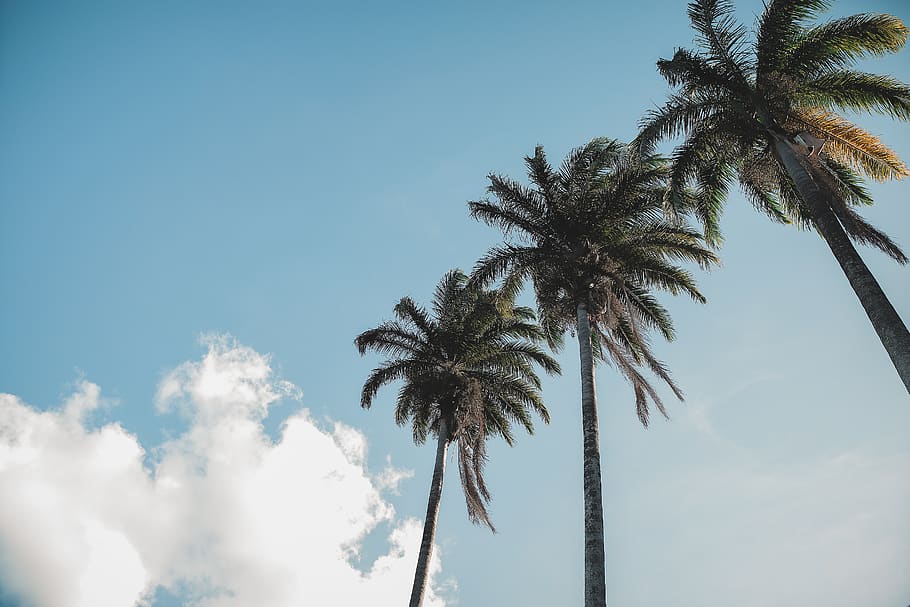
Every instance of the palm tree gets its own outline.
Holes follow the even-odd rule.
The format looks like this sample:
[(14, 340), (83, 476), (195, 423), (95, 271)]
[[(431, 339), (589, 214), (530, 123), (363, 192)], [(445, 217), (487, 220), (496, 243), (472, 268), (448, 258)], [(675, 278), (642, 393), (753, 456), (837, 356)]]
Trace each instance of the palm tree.
[(755, 39), (750, 41), (747, 30), (732, 18), (733, 5), (727, 0), (697, 0), (689, 4), (688, 14), (697, 35), (698, 52), (679, 48), (671, 59), (658, 61), (658, 70), (677, 91), (663, 106), (645, 116), (637, 144), (646, 153), (662, 138), (685, 136), (675, 151), (672, 183), (677, 193), (686, 185), (695, 185), (703, 194), (693, 206), (681, 192), (670, 198), (677, 210), (692, 205), (710, 240), (718, 240), (717, 220), (723, 200), (734, 176), (753, 205), (776, 220), (816, 229), (829, 246), (858, 297), (906, 387), (910, 393), (910, 333), (850, 241), (877, 247), (903, 265), (908, 258), (888, 236), (865, 221), (853, 207), (873, 203), (859, 175), (881, 180), (910, 176), (907, 166), (877, 138), (835, 112), (842, 111), (886, 114), (901, 120), (910, 120), (910, 87), (892, 77), (856, 71), (852, 65), (859, 59), (898, 51), (907, 42), (908, 28), (895, 16), (880, 14), (859, 14), (814, 25), (810, 23), (830, 4), (827, 0), (768, 0), (757, 21)]
[(386, 355), (389, 359), (371, 372), (362, 389), (361, 406), (369, 409), (380, 387), (402, 379), (395, 410), (395, 420), (398, 425), (411, 424), (414, 442), (421, 445), (430, 434), (437, 438), (437, 449), (421, 546), (409, 606), (418, 607), (423, 601), (438, 516), (448, 444), (457, 443), (460, 476), (470, 520), (495, 531), (487, 509), (491, 496), (483, 477), (487, 438), (498, 436), (511, 446), (514, 440), (511, 423), (518, 423), (533, 435), (532, 410), (548, 424), (550, 416), (539, 394), (541, 383), (532, 366), (536, 363), (549, 373), (559, 373), (559, 365), (537, 345), (544, 337), (531, 309), (517, 306), (508, 294), (471, 285), (461, 270), (447, 272), (436, 288), (431, 314), (406, 296), (394, 307), (395, 318), (359, 335), (354, 342), (362, 356), (368, 349)]
[(533, 284), (541, 323), (552, 348), (559, 349), (564, 332), (574, 329), (578, 337), (581, 360), (585, 550), (585, 606), (602, 607), (607, 603), (599, 438), (594, 370), (595, 359), (609, 360), (633, 387), (638, 417), (647, 426), (650, 401), (666, 416), (660, 397), (643, 372), (648, 370), (665, 382), (679, 399), (683, 398), (665, 366), (652, 355), (647, 334), (653, 329), (669, 340), (675, 336), (669, 315), (648, 290), (653, 287), (691, 295), (696, 301), (705, 301), (688, 272), (672, 264), (677, 260), (691, 261), (705, 267), (717, 260), (702, 244), (699, 233), (682, 224), (666, 220), (662, 207), (669, 165), (656, 155), (634, 160), (620, 142), (599, 138), (573, 151), (558, 172), (550, 167), (541, 146), (525, 159), (532, 188), (502, 176), (490, 174), (488, 191), (495, 199), (468, 203), (473, 217), (517, 236), (520, 243), (508, 243), (492, 248), (476, 265), (472, 280), (480, 285), (504, 276), (503, 291), (514, 291), (529, 278)]

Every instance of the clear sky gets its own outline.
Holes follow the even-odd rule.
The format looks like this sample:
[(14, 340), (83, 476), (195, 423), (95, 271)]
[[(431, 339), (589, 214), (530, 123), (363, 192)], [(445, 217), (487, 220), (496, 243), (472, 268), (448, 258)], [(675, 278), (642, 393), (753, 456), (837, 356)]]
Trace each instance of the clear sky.
[[(662, 102), (668, 90), (653, 65), (693, 39), (682, 2), (643, 0), (636, 2), (307, 3), (303, 2), (3, 2), (0, 6), (0, 368), (0, 492), (0, 605), (131, 605), (144, 591), (154, 605), (402, 604), (407, 594), (433, 460), (433, 445), (415, 446), (391, 416), (395, 389), (383, 391), (370, 412), (358, 407), (360, 386), (377, 358), (359, 358), (352, 339), (387, 317), (404, 294), (427, 303), (437, 280), (453, 266), (467, 270), (501, 235), (468, 217), (465, 201), (483, 197), (489, 171), (523, 178), (522, 157), (542, 143), (553, 161), (597, 135), (629, 140), (643, 111)], [(616, 606), (741, 607), (904, 607), (910, 600), (910, 400), (845, 279), (819, 237), (768, 222), (735, 193), (726, 208), (723, 267), (699, 278), (709, 305), (662, 297), (676, 320), (678, 340), (655, 347), (688, 396), (645, 431), (638, 425), (630, 389), (607, 368), (598, 368), (610, 602)], [(543, 384), (553, 421), (511, 449), (493, 444), (488, 471), (497, 535), (468, 523), (456, 473), (447, 477), (438, 531), (439, 552), (432, 605), (581, 605), (582, 587), (581, 440), (577, 349), (570, 339), (560, 358), (565, 373)], [(865, 215), (910, 249), (910, 184), (872, 185), (878, 204)], [(910, 320), (910, 270), (866, 248), (863, 255), (904, 320)], [(840, 0), (832, 15), (880, 10), (910, 21), (910, 6), (901, 0)], [(864, 118), (864, 124), (910, 161), (910, 125)], [(910, 82), (907, 51), (863, 66)], [(739, 15), (750, 22), (761, 2), (738, 0)]]

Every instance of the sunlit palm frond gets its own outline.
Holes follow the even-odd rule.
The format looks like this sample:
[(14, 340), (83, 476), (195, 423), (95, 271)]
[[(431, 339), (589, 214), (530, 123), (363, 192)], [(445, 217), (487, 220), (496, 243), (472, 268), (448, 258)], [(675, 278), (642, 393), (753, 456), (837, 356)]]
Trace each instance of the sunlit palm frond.
[(856, 14), (804, 29), (797, 33), (783, 60), (782, 71), (806, 78), (811, 78), (852, 64), (858, 60), (871, 56), (880, 56), (899, 51), (907, 41), (908, 29), (899, 18), (886, 14)]
[(814, 135), (826, 141), (822, 152), (836, 161), (852, 167), (879, 181), (902, 178), (910, 175), (910, 170), (896, 154), (873, 135), (838, 115), (819, 108), (801, 108), (793, 112), (792, 119), (801, 124)]

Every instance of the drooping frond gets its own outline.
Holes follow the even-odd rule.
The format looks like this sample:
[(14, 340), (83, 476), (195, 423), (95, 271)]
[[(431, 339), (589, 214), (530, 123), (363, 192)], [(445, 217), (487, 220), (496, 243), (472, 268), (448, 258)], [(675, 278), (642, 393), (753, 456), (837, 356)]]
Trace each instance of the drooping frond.
[(739, 177), (739, 183), (741, 189), (754, 208), (764, 213), (775, 222), (782, 223), (790, 223), (790, 220), (782, 208), (777, 194), (773, 191), (773, 187), (766, 187), (759, 177), (740, 170)]
[(846, 204), (853, 206), (870, 206), (874, 204), (874, 201), (860, 176), (856, 172), (841, 164), (831, 159), (826, 159), (824, 165), (830, 174), (836, 185), (836, 189), (840, 194)]
[[(653, 402), (666, 417), (666, 410), (659, 395), (654, 388), (641, 373), (638, 369), (639, 365), (630, 354), (629, 349), (621, 347), (619, 342), (610, 336), (599, 332), (598, 341), (606, 351), (608, 357), (615, 367), (632, 386), (635, 397), (636, 412), (642, 425), (647, 427), (649, 423), (649, 414), (648, 399)], [(676, 395), (681, 398), (681, 392)]]
[[(632, 284), (620, 286), (615, 286), (611, 291), (612, 298), (604, 298), (604, 302), (595, 317), (596, 325), (602, 325), (606, 320), (608, 325), (612, 322), (618, 323), (628, 318), (637, 318), (645, 327), (659, 331), (666, 341), (671, 341), (675, 339), (675, 330), (668, 312), (646, 288)], [(611, 303), (619, 304), (611, 307)]]
[(862, 218), (851, 206), (858, 204), (866, 204), (869, 199), (868, 194), (857, 181), (856, 177), (848, 168), (831, 161), (823, 162), (816, 159), (812, 164), (813, 176), (817, 183), (828, 192), (827, 200), (848, 236), (856, 242), (877, 248), (885, 253), (901, 264), (906, 264), (909, 260), (898, 245), (886, 234)]
[(674, 150), (672, 158), (673, 162), (668, 188), (669, 202), (676, 216), (690, 214), (695, 216), (703, 227), (706, 242), (714, 247), (721, 239), (719, 224), (720, 215), (732, 180), (731, 160), (737, 147), (736, 142), (725, 140), (723, 136), (727, 131), (722, 120), (717, 124), (712, 123), (702, 124), (681, 144)]
[(833, 209), (848, 235), (855, 241), (881, 250), (902, 265), (908, 263), (908, 258), (896, 243), (886, 234), (869, 223), (851, 208), (845, 205), (837, 204)]
[(484, 401), (481, 389), (473, 383), (462, 388), (457, 396), (457, 405), (455, 409), (455, 424), (457, 429), (454, 435), (458, 450), (458, 466), (461, 483), (465, 497), (468, 516), (473, 523), (485, 525), (495, 532), (486, 504), (491, 500), (491, 495), (486, 485), (483, 474), (484, 467), (487, 462), (486, 441), (489, 434), (486, 424), (489, 415), (485, 413)]
[[(545, 423), (549, 423), (549, 414), (540, 396), (539, 390), (530, 382), (522, 379), (513, 373), (509, 373), (502, 370), (478, 369), (470, 373), (471, 378), (482, 382), (485, 398), (491, 399), (497, 403), (496, 407), (488, 410), (497, 412), (511, 421), (521, 424), (529, 433), (533, 433), (533, 426), (529, 412), (534, 411)], [(500, 435), (511, 445), (512, 441), (510, 432), (505, 432)]]
[(635, 277), (637, 282), (648, 287), (666, 291), (674, 295), (684, 294), (688, 295), (698, 303), (706, 303), (706, 299), (696, 286), (693, 275), (685, 269), (675, 266), (663, 259), (643, 256), (638, 263), (629, 269), (630, 274)]

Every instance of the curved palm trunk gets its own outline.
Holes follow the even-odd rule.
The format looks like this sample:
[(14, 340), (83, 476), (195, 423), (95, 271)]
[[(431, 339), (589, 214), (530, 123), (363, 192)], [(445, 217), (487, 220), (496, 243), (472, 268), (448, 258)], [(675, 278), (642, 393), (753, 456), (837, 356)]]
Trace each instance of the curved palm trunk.
[(886, 296), (884, 292), (854, 247), (836, 216), (825, 200), (823, 191), (813, 179), (803, 156), (783, 136), (775, 135), (774, 140), (776, 154), (793, 181), (817, 228), (837, 260), (858, 297), (907, 390), (910, 394), (910, 332)]
[(446, 455), (448, 443), (448, 430), (446, 421), (444, 417), (440, 420), (439, 433), (434, 470), (431, 482), (426, 516), (421, 545), (410, 599), (409, 607), (418, 607), (422, 605), (425, 593), (437, 522), (442, 490)]
[(606, 583), (603, 509), (598, 422), (596, 400), (592, 343), (588, 313), (585, 304), (577, 304), (577, 332), (579, 342), (582, 392), (583, 461), (584, 509), (584, 550), (585, 556), (584, 603), (585, 607), (606, 607)]

